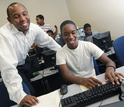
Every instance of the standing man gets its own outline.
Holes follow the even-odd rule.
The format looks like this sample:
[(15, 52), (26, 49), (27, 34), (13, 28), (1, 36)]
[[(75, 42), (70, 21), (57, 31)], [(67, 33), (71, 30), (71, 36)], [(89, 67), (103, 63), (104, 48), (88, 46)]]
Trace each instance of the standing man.
[(36, 21), (39, 26), (46, 32), (49, 30), (52, 30), (54, 34), (54, 32), (55, 32), (53, 28), (48, 24), (47, 25), (44, 21), (44, 16), (42, 15), (37, 15), (36, 17)]
[(7, 20), (10, 22), (0, 28), (0, 69), (2, 77), (9, 94), (10, 99), (21, 105), (32, 106), (32, 105), (36, 105), (38, 102), (37, 98), (36, 97), (31, 95), (27, 95), (23, 90), (22, 83), (22, 81), (26, 82), (26, 84), (29, 88), (31, 85), (29, 81), (28, 82), (27, 76), (29, 76), (30, 72), (30, 67), (25, 59), (26, 59), (28, 51), (32, 44), (35, 43), (42, 47), (47, 47), (51, 49), (56, 51), (61, 48), (53, 39), (44, 32), (41, 28), (36, 25), (32, 23), (30, 23), (30, 18), (28, 14), (28, 12), (24, 5), (23, 5), (19, 3), (15, 2), (11, 4), (10, 4), (7, 9)]
[[(48, 30), (48, 32), (51, 31), (53, 32), (53, 36), (52, 34), (54, 40), (55, 36), (56, 38), (57, 31), (57, 27), (55, 24), (56, 31), (54, 31), (54, 30), (50, 25), (45, 23), (44, 20), (44, 16), (40, 14), (36, 16), (36, 21), (38, 26), (39, 24), (39, 26), (43, 31), (47, 33)], [(37, 54), (37, 56), (39, 59), (43, 59), (43, 55), (40, 53), (43, 52), (44, 48), (40, 46), (39, 45), (34, 43), (33, 46), (36, 50)], [(49, 35), (49, 34), (48, 33), (48, 35)]]

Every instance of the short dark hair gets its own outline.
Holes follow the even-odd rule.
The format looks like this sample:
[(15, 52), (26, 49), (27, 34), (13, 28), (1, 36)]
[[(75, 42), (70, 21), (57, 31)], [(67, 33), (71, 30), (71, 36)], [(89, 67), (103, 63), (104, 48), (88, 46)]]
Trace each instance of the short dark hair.
[(52, 33), (52, 36), (54, 34), (52, 30), (47, 30), (47, 33)]
[(73, 24), (75, 27), (76, 29), (76, 26), (74, 22), (70, 20), (66, 20), (63, 22), (62, 23), (60, 26), (60, 30), (62, 34), (62, 30), (63, 26), (65, 26), (67, 24)]
[(44, 20), (44, 16), (40, 14), (35, 17), (39, 17), (39, 18)]
[[(15, 2), (11, 3), (7, 8), (6, 13), (7, 11), (7, 15), (10, 19), (9, 11), (9, 7), (11, 7), (11, 6), (16, 4), (20, 4), (21, 3)], [(21, 4), (22, 6), (26, 7), (25, 6)]]
[(91, 27), (92, 26), (88, 23), (87, 22), (84, 26), (84, 31), (87, 27)]

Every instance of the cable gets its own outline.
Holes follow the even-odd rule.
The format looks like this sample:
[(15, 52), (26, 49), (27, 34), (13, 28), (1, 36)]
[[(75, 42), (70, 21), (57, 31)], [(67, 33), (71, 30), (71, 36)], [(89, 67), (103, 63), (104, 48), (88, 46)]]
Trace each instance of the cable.
[(103, 98), (99, 106), (97, 107), (100, 107), (102, 104), (104, 99)]
[(63, 94), (62, 96), (59, 103), (59, 107), (62, 107), (60, 106), (61, 102), (61, 101), (64, 96)]

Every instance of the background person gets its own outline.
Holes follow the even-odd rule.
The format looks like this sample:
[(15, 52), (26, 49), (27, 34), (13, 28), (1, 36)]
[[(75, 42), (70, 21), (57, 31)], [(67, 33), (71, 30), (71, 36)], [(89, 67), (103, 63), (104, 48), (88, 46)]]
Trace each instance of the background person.
[(42, 30), (43, 29), (46, 33), (48, 30), (52, 30), (54, 33), (54, 30), (51, 25), (45, 23), (44, 20), (44, 16), (40, 14), (36, 16), (36, 21), (39, 26), (39, 28), (40, 26)]
[(55, 30), (54, 34), (52, 30), (49, 30), (48, 29), (47, 34), (53, 38), (55, 41), (56, 36), (58, 32), (58, 29), (56, 25), (54, 26), (55, 28)]
[(100, 34), (96, 31), (91, 30), (91, 25), (88, 23), (87, 22), (84, 26), (84, 32), (85, 36), (84, 34), (84, 40), (87, 41), (93, 42), (93, 38), (92, 40), (93, 35)]

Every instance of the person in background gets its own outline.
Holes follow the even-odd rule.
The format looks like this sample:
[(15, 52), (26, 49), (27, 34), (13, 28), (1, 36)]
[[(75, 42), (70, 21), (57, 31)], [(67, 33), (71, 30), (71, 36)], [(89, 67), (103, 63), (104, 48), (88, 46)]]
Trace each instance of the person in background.
[(30, 64), (27, 55), (29, 49), (33, 43), (35, 43), (42, 47), (47, 47), (51, 49), (56, 51), (62, 47), (59, 45), (38, 26), (37, 25), (30, 22), (30, 18), (28, 14), (28, 12), (25, 6), (17, 2), (13, 2), (15, 3), (11, 3), (7, 8), (7, 19), (9, 23), (6, 24), (0, 28), (0, 69), (2, 78), (5, 85), (8, 91), (10, 99), (18, 104), (22, 105), (31, 106), (35, 105), (39, 102), (36, 97), (32, 95), (28, 95), (23, 91), (22, 82), (23, 81), (28, 87), (31, 92), (33, 89), (33, 88), (29, 80), (30, 80), (30, 76), (32, 73)]
[(58, 29), (56, 25), (54, 26), (56, 30), (55, 30), (54, 34), (52, 30), (48, 30), (47, 33), (47, 34), (53, 38), (55, 41), (56, 34), (57, 36)]
[[(54, 34), (54, 31), (56, 35), (56, 33), (52, 27), (51, 26), (51, 25), (45, 23), (44, 20), (44, 16), (40, 14), (36, 16), (36, 22), (39, 27), (45, 32), (48, 32), (46, 31), (51, 30)], [(37, 57), (42, 60), (43, 60), (43, 56), (42, 53), (44, 50), (45, 49), (37, 44), (33, 43), (33, 45), (32, 45), (36, 51), (37, 53)], [(56, 25), (55, 28), (57, 27)], [(53, 37), (54, 39), (54, 36)]]
[[(103, 85), (103, 83), (94, 77), (96, 77), (94, 66), (93, 63), (93, 57), (97, 58), (106, 65), (106, 70), (105, 74), (106, 82), (109, 80), (113, 83), (111, 84), (115, 84), (113, 80), (113, 78), (118, 85), (120, 80), (121, 82), (122, 80), (120, 76), (124, 77), (121, 73), (116, 73), (115, 70), (116, 66), (114, 62), (109, 58), (106, 55), (101, 49), (94, 44), (90, 42), (82, 41), (77, 41), (77, 33), (76, 26), (74, 22), (70, 20), (66, 20), (61, 24), (60, 28), (61, 32), (61, 37), (65, 40), (66, 44), (59, 50), (57, 51), (56, 58), (56, 64), (59, 65), (59, 66), (63, 79), (69, 83), (71, 83), (80, 84), (85, 86), (90, 89), (96, 87), (99, 83), (99, 85)], [(117, 79), (118, 77), (119, 81)]]
[(42, 30), (43, 29), (46, 33), (48, 30), (52, 30), (54, 33), (54, 30), (51, 26), (51, 25), (45, 23), (44, 20), (44, 16), (40, 14), (36, 16), (36, 21), (38, 26), (39, 24), (39, 28), (40, 26)]
[(100, 34), (96, 31), (92, 31), (91, 29), (91, 25), (87, 23), (84, 25), (84, 33), (85, 33), (84, 37), (84, 41), (88, 41), (93, 42), (93, 38), (92, 40), (93, 35)]

